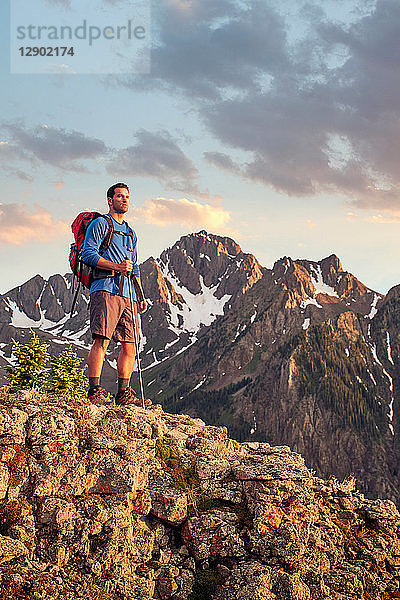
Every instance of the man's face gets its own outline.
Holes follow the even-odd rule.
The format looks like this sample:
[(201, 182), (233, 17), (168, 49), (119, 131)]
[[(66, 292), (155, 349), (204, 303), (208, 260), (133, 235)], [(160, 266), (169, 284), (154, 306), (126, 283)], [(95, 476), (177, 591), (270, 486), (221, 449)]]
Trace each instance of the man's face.
[(116, 213), (123, 214), (127, 212), (129, 208), (129, 191), (125, 188), (115, 188), (113, 198), (108, 198), (108, 202), (110, 209), (113, 209)]

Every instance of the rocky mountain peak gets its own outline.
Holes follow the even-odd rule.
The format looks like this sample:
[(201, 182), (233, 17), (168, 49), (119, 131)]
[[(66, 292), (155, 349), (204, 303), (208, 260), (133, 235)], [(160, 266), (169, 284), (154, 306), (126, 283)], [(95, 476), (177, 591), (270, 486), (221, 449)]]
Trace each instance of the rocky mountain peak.
[(282, 285), (285, 292), (285, 304), (286, 308), (294, 308), (304, 302), (315, 296), (315, 291), (309, 271), (305, 267), (302, 261), (294, 261), (289, 257), (286, 256), (275, 262), (272, 272), (274, 280)]
[(323, 259), (319, 262), (323, 275), (326, 276), (330, 273), (338, 273), (343, 272), (342, 264), (339, 258), (335, 254), (331, 254), (331, 255)]
[(17, 326), (23, 326), (24, 321), (28, 327), (30, 320), (34, 326), (47, 322), (49, 325), (58, 323), (70, 311), (72, 300), (70, 291), (72, 275), (67, 275), (64, 277), (58, 274), (54, 274), (46, 281), (41, 275), (37, 275), (21, 285), (11, 290), (3, 296), (6, 303), (13, 312), (13, 324)]
[(40, 296), (43, 290), (45, 281), (41, 275), (37, 274), (22, 285), (14, 288), (7, 294), (7, 299), (16, 307), (23, 310), (29, 318), (39, 322), (41, 315), (37, 300)]
[[(178, 243), (180, 243), (185, 246), (190, 246), (191, 241), (196, 250), (208, 249), (212, 249), (215, 247), (217, 255), (223, 253), (233, 257), (243, 252), (241, 248), (232, 238), (211, 234), (204, 230), (199, 232), (190, 234), (181, 238)], [(197, 241), (197, 244), (194, 242)]]
[(238, 244), (230, 238), (209, 234), (205, 230), (182, 237), (173, 246), (162, 253), (159, 260), (160, 267), (163, 273), (178, 291), (180, 287), (184, 287), (192, 294), (197, 295), (203, 292), (204, 288), (213, 289), (213, 294), (219, 299), (226, 295), (234, 295), (250, 287), (263, 275), (263, 270), (257, 259), (253, 255), (244, 253)]

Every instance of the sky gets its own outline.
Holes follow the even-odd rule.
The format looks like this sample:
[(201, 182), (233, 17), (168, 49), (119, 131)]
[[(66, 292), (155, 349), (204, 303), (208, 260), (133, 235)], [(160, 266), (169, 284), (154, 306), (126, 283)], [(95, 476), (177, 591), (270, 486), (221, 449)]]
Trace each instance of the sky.
[[(282, 256), (319, 260), (335, 252), (344, 267), (372, 289), (384, 293), (400, 282), (399, 256), (400, 190), (400, 3), (396, 0), (162, 0), (80, 0), (4, 0), (0, 7), (2, 93), (0, 100), (0, 172), (2, 192), (0, 203), (0, 294), (35, 276), (69, 272), (68, 255), (72, 237), (69, 227), (76, 214), (84, 210), (106, 211), (105, 190), (119, 180), (130, 186), (132, 205), (126, 218), (137, 232), (139, 260), (157, 256), (183, 235), (202, 230), (232, 238), (268, 268)], [(143, 27), (145, 40), (99, 40), (92, 42), (72, 40), (77, 51), (46, 73), (42, 57), (17, 56), (19, 48), (43, 42), (16, 39), (16, 26), (28, 23), (58, 26), (65, 22), (96, 24), (101, 17), (113, 25), (129, 21)]]

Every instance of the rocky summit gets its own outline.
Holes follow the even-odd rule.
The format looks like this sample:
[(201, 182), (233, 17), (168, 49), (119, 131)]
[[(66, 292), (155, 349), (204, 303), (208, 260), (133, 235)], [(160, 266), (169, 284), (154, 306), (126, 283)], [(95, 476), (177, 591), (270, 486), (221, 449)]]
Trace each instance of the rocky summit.
[(0, 406), (0, 600), (71, 600), (76, 599), (117, 600), (356, 600), (386, 600), (400, 598), (400, 514), (390, 500), (369, 500), (354, 489), (354, 481), (321, 480), (307, 468), (302, 457), (285, 446), (273, 446), (264, 442), (238, 442), (228, 438), (226, 428), (207, 425), (199, 419), (164, 412), (159, 404), (145, 410), (135, 407), (95, 406), (84, 400), (49, 397), (32, 391), (9, 395), (3, 389)]
[[(141, 319), (141, 360), (145, 390), (169, 412), (200, 418), (210, 425), (226, 426), (236, 441), (270, 442), (275, 445), (287, 445), (303, 456), (320, 477), (344, 479), (355, 475), (359, 489), (371, 498), (386, 497), (398, 504), (400, 491), (400, 318), (400, 286), (395, 286), (385, 296), (370, 289), (344, 268), (335, 253), (317, 261), (284, 257), (276, 261), (272, 268), (262, 267), (254, 255), (245, 253), (235, 241), (229, 238), (200, 231), (182, 237), (157, 258), (149, 258), (140, 265), (143, 287), (150, 306)], [(51, 354), (56, 355), (70, 343), (81, 358), (86, 359), (91, 342), (88, 319), (88, 296), (86, 290), (79, 293), (76, 311), (71, 316), (72, 276), (57, 274), (45, 279), (38, 275), (0, 297), (0, 385), (7, 382), (4, 366), (12, 362), (13, 340), (25, 343), (34, 331), (49, 344)], [(115, 392), (117, 347), (111, 341), (103, 368), (102, 385), (111, 392)]]

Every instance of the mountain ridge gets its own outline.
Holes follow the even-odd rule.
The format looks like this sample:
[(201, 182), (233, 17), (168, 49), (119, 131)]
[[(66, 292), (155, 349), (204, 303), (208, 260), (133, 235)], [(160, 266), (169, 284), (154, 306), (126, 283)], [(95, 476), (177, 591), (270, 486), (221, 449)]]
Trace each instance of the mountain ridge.
[[(232, 239), (213, 235), (203, 230), (181, 238), (157, 259), (150, 257), (141, 266), (143, 287), (150, 307), (142, 319), (141, 357), (147, 394), (161, 402), (168, 410), (200, 416), (207, 422), (227, 425), (236, 439), (286, 443), (303, 454), (309, 464), (325, 477), (335, 474), (343, 478), (355, 473), (364, 492), (374, 494), (383, 493), (396, 501), (400, 485), (396, 462), (400, 452), (398, 437), (398, 393), (400, 344), (397, 323), (399, 296), (395, 288), (385, 296), (370, 289), (344, 269), (335, 253), (318, 261), (282, 257), (270, 269), (262, 267), (254, 256), (246, 253)], [(26, 339), (29, 333), (23, 319), (41, 318), (43, 325), (39, 330), (57, 354), (65, 344), (72, 342), (80, 356), (85, 357), (90, 344), (87, 309), (88, 296), (85, 291), (78, 297), (77, 312), (72, 318), (65, 311), (71, 298), (71, 276), (53, 275), (47, 282), (39, 275), (0, 298), (0, 362), (10, 358), (11, 338)], [(111, 390), (115, 384), (116, 349), (112, 342), (103, 371), (103, 381)], [(377, 441), (374, 427), (380, 432)]]

